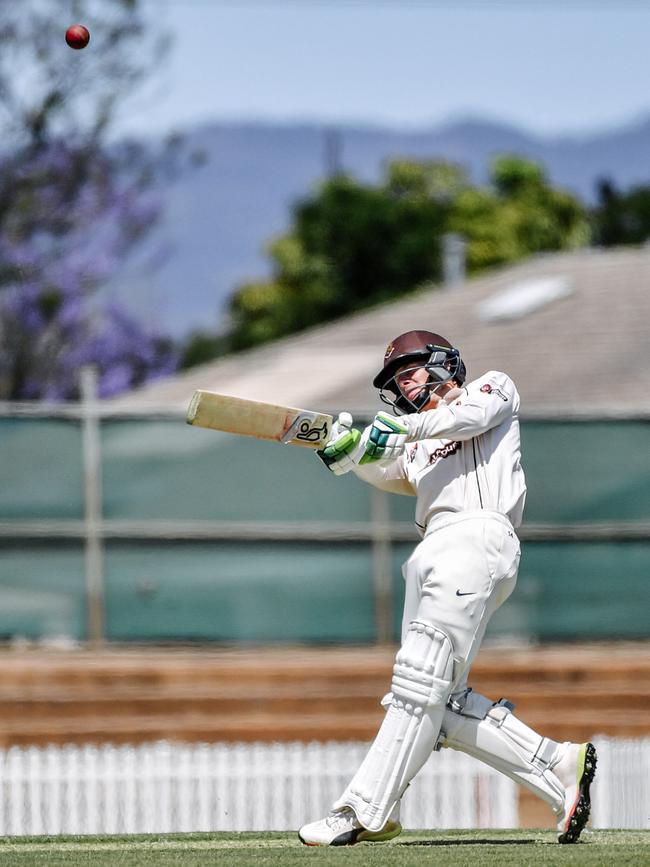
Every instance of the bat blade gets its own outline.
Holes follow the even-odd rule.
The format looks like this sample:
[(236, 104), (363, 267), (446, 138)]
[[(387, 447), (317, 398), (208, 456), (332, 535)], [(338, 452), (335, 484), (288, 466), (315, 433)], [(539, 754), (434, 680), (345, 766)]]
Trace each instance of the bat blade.
[(197, 389), (193, 395), (188, 408), (186, 420), (188, 424), (221, 431), (316, 449), (322, 448), (330, 437), (333, 417), (328, 414), (245, 399)]

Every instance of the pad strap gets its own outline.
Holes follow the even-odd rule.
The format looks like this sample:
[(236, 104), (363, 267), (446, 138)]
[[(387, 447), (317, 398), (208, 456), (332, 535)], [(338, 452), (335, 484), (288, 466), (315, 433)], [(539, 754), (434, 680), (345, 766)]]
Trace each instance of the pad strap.
[(443, 746), (458, 750), (475, 757), (524, 786), (547, 802), (556, 813), (563, 809), (565, 788), (552, 770), (557, 759), (558, 743), (542, 736), (526, 725), (512, 713), (512, 704), (503, 699), (494, 704), (488, 699), (468, 690), (464, 695), (454, 696), (454, 700), (446, 710), (442, 721), (440, 738), (436, 748)]

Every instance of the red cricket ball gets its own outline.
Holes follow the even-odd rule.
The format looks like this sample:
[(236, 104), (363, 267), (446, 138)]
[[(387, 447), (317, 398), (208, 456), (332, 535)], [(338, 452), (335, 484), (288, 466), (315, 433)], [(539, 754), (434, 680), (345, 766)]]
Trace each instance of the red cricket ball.
[(65, 39), (69, 47), (77, 50), (85, 48), (88, 44), (90, 39), (90, 34), (88, 29), (82, 24), (74, 24), (68, 28), (65, 34)]

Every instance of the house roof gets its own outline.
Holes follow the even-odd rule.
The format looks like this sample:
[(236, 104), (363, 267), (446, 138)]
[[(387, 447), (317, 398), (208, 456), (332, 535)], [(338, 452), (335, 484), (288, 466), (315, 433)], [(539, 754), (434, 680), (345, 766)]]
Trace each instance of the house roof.
[(429, 286), (406, 297), (248, 351), (225, 357), (151, 384), (112, 401), (116, 408), (184, 409), (196, 388), (292, 406), (335, 412), (344, 409), (371, 416), (381, 404), (370, 382), (381, 366), (386, 346), (398, 334), (417, 328), (443, 334), (460, 349), (471, 379), (491, 369), (505, 370), (515, 381), (522, 397), (522, 413), (604, 415), (647, 413), (650, 409), (650, 248), (627, 248), (607, 251), (590, 249), (570, 253), (541, 255), (449, 288)]

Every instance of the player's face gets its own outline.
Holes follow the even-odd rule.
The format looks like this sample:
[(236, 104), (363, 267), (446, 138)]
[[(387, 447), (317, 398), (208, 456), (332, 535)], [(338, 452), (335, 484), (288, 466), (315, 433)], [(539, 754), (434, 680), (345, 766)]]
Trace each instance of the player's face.
[(409, 400), (412, 401), (420, 394), (424, 386), (429, 380), (429, 375), (424, 366), (420, 365), (414, 366), (412, 362), (399, 367), (395, 375), (395, 381), (403, 395)]
[[(401, 392), (411, 401), (418, 397), (425, 384), (430, 383), (430, 377), (423, 365), (415, 366), (410, 362), (397, 369), (395, 380)], [(449, 393), (457, 390), (454, 381), (448, 381), (429, 390), (429, 400), (420, 408), (420, 412), (435, 408), (445, 397)]]

